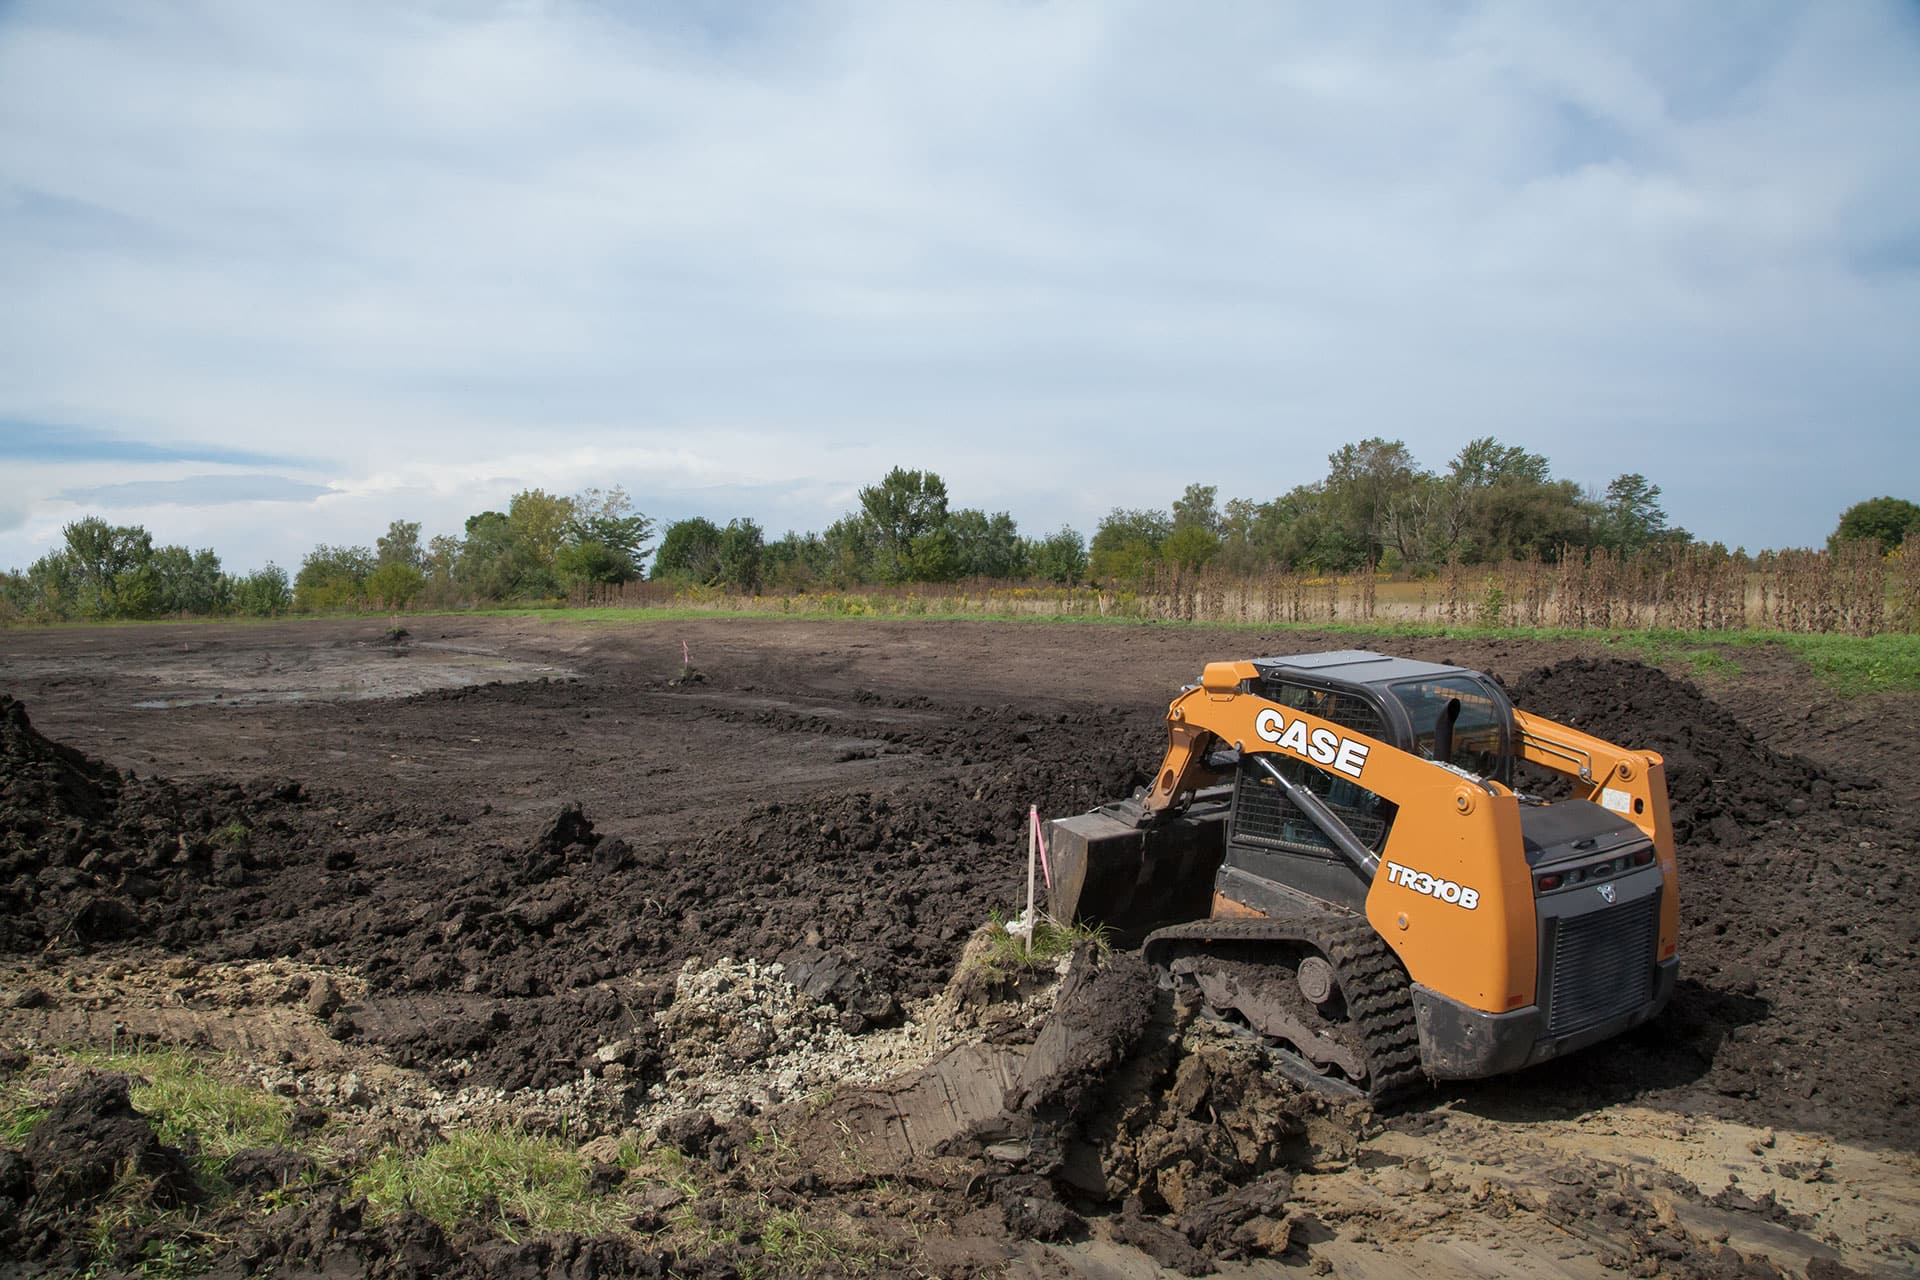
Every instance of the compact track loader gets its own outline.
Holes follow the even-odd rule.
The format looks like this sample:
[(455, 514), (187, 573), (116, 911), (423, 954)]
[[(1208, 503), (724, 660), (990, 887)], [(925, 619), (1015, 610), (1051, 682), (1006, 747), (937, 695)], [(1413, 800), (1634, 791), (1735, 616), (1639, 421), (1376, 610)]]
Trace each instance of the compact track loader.
[[(1670, 998), (1677, 974), (1677, 877), (1662, 757), (1620, 747), (1513, 707), (1499, 684), (1473, 671), (1358, 650), (1213, 663), (1168, 708), (1169, 747), (1152, 784), (1129, 799), (1050, 824), (1053, 916), (1105, 925), (1141, 945), (1165, 983), (1193, 990), (1211, 1011), (1282, 1050), (1282, 1062), (1317, 1086), (1389, 1098), (1431, 1079), (1483, 1078), (1544, 1061), (1622, 1032), (1654, 1016)], [(1550, 803), (1516, 789), (1516, 768), (1524, 762), (1567, 779), (1572, 795)]]

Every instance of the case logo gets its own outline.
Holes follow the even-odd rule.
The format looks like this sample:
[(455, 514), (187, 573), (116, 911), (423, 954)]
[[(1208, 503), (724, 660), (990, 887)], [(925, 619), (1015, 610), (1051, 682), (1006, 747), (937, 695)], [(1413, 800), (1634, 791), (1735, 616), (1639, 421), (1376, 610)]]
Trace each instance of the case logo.
[(1615, 887), (1612, 883), (1604, 883), (1597, 887), (1598, 894), (1609, 904), (1616, 902), (1617, 894)]
[(1352, 778), (1361, 777), (1370, 748), (1366, 745), (1338, 735), (1326, 728), (1310, 729), (1304, 720), (1289, 721), (1278, 711), (1269, 707), (1257, 715), (1254, 724), (1256, 732), (1262, 739), (1311, 762), (1332, 768)]

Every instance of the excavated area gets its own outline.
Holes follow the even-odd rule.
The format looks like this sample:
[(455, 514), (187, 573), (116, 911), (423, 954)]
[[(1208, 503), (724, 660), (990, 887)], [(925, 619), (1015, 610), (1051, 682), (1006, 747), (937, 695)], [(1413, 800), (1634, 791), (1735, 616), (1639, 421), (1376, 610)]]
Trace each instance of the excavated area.
[[(299, 685), (303, 659), (404, 663), (371, 623), (4, 633), (0, 657), (0, 1069), (123, 1038), (214, 1050), (364, 1147), (501, 1121), (586, 1139), (626, 1134), (682, 1152), (716, 1199), (836, 1213), (885, 1245), (858, 1270), (1100, 1275), (1309, 1263), (1340, 1274), (1470, 1274), (1486, 1264), (1518, 1274), (1898, 1274), (1920, 1262), (1910, 1217), (1920, 1012), (1909, 978), (1920, 936), (1910, 899), (1920, 802), (1881, 781), (1876, 757), (1920, 728), (1916, 699), (1881, 698), (1868, 750), (1846, 757), (1810, 728), (1842, 701), (1777, 659), (1709, 687), (1572, 642), (1403, 641), (1401, 652), (1490, 670), (1526, 709), (1665, 757), (1682, 870), (1682, 983), (1664, 1016), (1620, 1040), (1523, 1075), (1438, 1090), (1392, 1117), (1302, 1094), (1249, 1045), (1192, 1020), (1132, 957), (1080, 953), (1058, 972), (989, 980), (961, 960), (988, 915), (1018, 910), (1028, 806), (1059, 816), (1129, 792), (1159, 760), (1165, 701), (1210, 658), (1350, 646), (1352, 639), (1185, 629), (742, 621), (599, 628), (420, 618), (414, 651), (440, 646), (500, 670), (570, 673), (475, 686), (419, 673), (409, 697), (340, 699)], [(372, 1212), (324, 1178), (299, 1204), (225, 1211), (223, 1268), (602, 1274), (806, 1270), (762, 1240), (692, 1249), (657, 1188), (620, 1235), (534, 1240)], [(0, 1189), (21, 1223), (0, 1253), (44, 1270), (72, 1266), (100, 1189), (62, 1181), (110, 1139), (175, 1202), (199, 1192), (106, 1077), (65, 1077), (25, 1144), (0, 1143)], [(1855, 1222), (1838, 1203), (1891, 1170), (1894, 1200)], [(1636, 1149), (1673, 1143), (1655, 1178), (1627, 1171)]]

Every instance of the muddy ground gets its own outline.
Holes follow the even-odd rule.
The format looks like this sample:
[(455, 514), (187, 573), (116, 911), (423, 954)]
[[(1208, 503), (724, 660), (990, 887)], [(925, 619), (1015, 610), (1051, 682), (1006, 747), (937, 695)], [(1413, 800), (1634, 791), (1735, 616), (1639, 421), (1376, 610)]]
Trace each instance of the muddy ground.
[(223, 1269), (622, 1273), (814, 1270), (1109, 1275), (1303, 1268), (1336, 1275), (1913, 1274), (1920, 1257), (1913, 854), (1920, 829), (1920, 698), (1838, 699), (1785, 653), (1743, 647), (1698, 679), (1615, 658), (1603, 642), (1401, 641), (1399, 651), (1493, 671), (1529, 709), (1666, 756), (1683, 868), (1682, 986), (1660, 1020), (1613, 1044), (1510, 1079), (1443, 1089), (1385, 1118), (1301, 1097), (1248, 1047), (1194, 1023), (1117, 958), (1010, 984), (951, 978), (976, 927), (1015, 906), (1026, 806), (1061, 815), (1126, 792), (1159, 758), (1165, 701), (1210, 658), (1349, 646), (1351, 639), (1187, 628), (744, 620), (619, 624), (421, 617), (392, 628), (369, 621), (0, 632), (0, 932), (0, 1049), (49, 1096), (48, 1131), (0, 1162), (0, 1190), (33, 1228), (0, 1239), (22, 1266), (71, 1266), (89, 1190), (46, 1174), (87, 1130), (177, 1194), (178, 1169), (102, 1081), (48, 1069), (63, 1049), (154, 1042), (202, 1046), (364, 1149), (491, 1122), (672, 1147), (700, 1168), (692, 1208), (757, 1202), (839, 1223), (859, 1252), (783, 1252), (753, 1231), (697, 1233), (633, 1170), (600, 1189), (637, 1205), (621, 1233), (555, 1241), (378, 1216), (321, 1177), (295, 1205), (234, 1212), (197, 1256)]

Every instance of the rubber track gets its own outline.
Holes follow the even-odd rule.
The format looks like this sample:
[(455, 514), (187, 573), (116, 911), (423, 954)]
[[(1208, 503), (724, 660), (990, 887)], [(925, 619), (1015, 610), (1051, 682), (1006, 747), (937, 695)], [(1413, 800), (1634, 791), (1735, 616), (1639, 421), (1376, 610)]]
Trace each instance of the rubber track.
[(1199, 921), (1158, 930), (1146, 939), (1142, 952), (1149, 962), (1162, 969), (1155, 952), (1180, 941), (1247, 943), (1270, 941), (1302, 941), (1320, 950), (1332, 963), (1350, 1015), (1358, 1027), (1368, 1069), (1367, 1096), (1378, 1105), (1390, 1104), (1420, 1090), (1425, 1084), (1409, 980), (1397, 957), (1364, 918), (1352, 913), (1330, 911), (1264, 919)]

